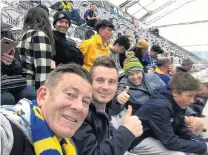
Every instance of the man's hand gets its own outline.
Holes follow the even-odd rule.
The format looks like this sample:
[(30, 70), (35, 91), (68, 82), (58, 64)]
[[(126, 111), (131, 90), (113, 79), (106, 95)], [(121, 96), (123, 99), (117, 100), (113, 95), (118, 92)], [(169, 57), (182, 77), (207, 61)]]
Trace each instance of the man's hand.
[(51, 69), (55, 69), (56, 68), (56, 64), (55, 61), (51, 60)]
[(126, 86), (126, 89), (121, 93), (117, 96), (117, 99), (118, 103), (123, 104), (124, 104), (129, 100), (130, 96), (128, 93), (129, 91), (129, 86)]
[(190, 131), (195, 132), (203, 131), (201, 130), (205, 127), (204, 126), (202, 119), (201, 119), (197, 117), (189, 116), (191, 117), (187, 117), (186, 116), (185, 121), (187, 125), (190, 130)]
[(137, 116), (132, 116), (132, 107), (130, 106), (128, 106), (128, 109), (126, 114), (124, 118), (123, 126), (124, 126), (133, 133), (135, 137), (141, 136), (143, 132), (143, 128), (141, 122)]
[(14, 59), (14, 53), (15, 53), (13, 49), (11, 51), (4, 53), (1, 55), (1, 59), (2, 63), (6, 65), (7, 66), (11, 65)]

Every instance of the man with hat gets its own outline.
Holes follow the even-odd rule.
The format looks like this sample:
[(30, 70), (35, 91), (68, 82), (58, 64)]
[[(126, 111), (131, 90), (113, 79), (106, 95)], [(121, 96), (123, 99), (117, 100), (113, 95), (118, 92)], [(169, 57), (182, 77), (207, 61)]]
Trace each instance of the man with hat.
[(133, 51), (134, 51), (135, 55), (139, 60), (142, 64), (142, 62), (145, 52), (147, 52), (149, 47), (149, 45), (147, 41), (145, 40), (139, 40), (137, 44), (133, 47), (130, 49), (128, 50)]
[(74, 42), (67, 40), (66, 34), (71, 24), (69, 17), (68, 17), (66, 12), (62, 11), (59, 11), (54, 14), (54, 18), (53, 25), (55, 29), (53, 32), (54, 36), (55, 44), (56, 54), (53, 58), (56, 63), (56, 65), (59, 65), (60, 63), (64, 64), (72, 62), (74, 62), (78, 64), (83, 65), (83, 55), (81, 51), (77, 48), (76, 49), (76, 44), (74, 44)]
[(163, 86), (165, 86), (165, 83), (156, 75), (151, 73), (147, 74), (144, 73), (142, 64), (141, 64), (139, 60), (135, 57), (133, 52), (127, 52), (129, 53), (127, 56), (126, 60), (124, 62), (124, 71), (125, 75), (121, 80), (119, 84), (118, 90), (116, 94), (112, 103), (112, 114), (115, 115), (119, 114), (123, 109), (124, 107), (128, 107), (128, 105), (131, 105), (133, 109), (133, 114), (140, 108), (143, 103), (150, 99), (150, 97), (154, 92), (154, 90), (158, 89)]

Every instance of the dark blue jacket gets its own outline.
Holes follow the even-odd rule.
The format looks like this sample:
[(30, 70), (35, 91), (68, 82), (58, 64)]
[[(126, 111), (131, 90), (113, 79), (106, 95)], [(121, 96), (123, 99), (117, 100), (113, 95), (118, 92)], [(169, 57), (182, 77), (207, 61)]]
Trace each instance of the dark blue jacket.
[(170, 79), (170, 77), (166, 75), (158, 73), (159, 72), (154, 72), (155, 74), (159, 76), (162, 81), (163, 81), (167, 86)]
[(116, 130), (112, 128), (109, 122), (110, 109), (106, 106), (106, 112), (101, 112), (96, 110), (95, 106), (92, 103), (90, 106), (88, 115), (83, 124), (72, 138), (77, 148), (78, 152), (79, 155), (123, 155), (127, 150), (128, 149), (135, 138), (135, 137), (126, 127), (122, 126), (121, 126), (117, 129)]
[(185, 110), (180, 108), (173, 99), (172, 95), (171, 95), (166, 87), (162, 87), (157, 95), (156, 95), (151, 99), (144, 104), (135, 114), (141, 119), (144, 131), (142, 137), (137, 139), (133, 142), (133, 146), (135, 146), (145, 138), (150, 137), (157, 139), (169, 150), (179, 151), (183, 152), (192, 153), (205, 153), (207, 149), (207, 146), (204, 139), (201, 139), (188, 130), (187, 126), (185, 124), (184, 120), (184, 116)]

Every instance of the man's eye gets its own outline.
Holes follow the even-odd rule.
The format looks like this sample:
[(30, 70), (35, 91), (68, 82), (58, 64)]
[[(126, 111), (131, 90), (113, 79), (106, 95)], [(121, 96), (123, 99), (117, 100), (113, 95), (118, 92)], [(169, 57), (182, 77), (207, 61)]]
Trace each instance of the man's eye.
[(96, 81), (99, 83), (101, 83), (105, 80), (101, 79), (98, 79)]
[(74, 98), (76, 96), (74, 94), (70, 93), (66, 93), (67, 98)]
[(83, 100), (83, 103), (88, 106), (90, 105), (91, 101), (87, 100)]

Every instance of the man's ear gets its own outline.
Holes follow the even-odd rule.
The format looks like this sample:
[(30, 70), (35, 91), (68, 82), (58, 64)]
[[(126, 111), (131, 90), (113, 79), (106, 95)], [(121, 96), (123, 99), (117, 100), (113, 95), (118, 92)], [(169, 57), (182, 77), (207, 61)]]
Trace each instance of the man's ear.
[(44, 103), (47, 98), (49, 94), (48, 88), (45, 86), (41, 86), (37, 91), (37, 102), (39, 107), (41, 107), (43, 103)]
[(178, 96), (178, 92), (174, 89), (171, 91), (173, 96), (174, 98), (177, 94)]

